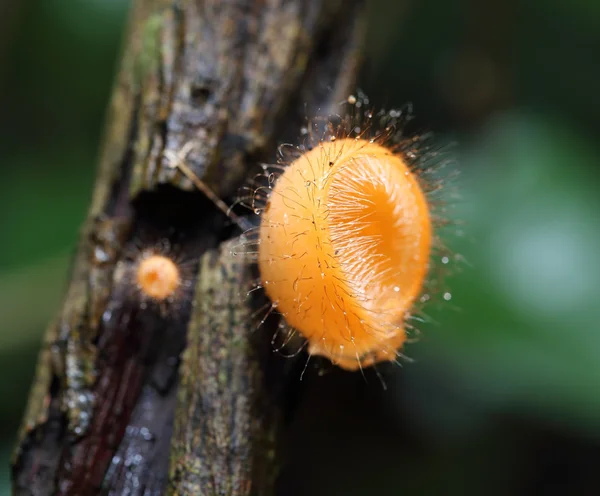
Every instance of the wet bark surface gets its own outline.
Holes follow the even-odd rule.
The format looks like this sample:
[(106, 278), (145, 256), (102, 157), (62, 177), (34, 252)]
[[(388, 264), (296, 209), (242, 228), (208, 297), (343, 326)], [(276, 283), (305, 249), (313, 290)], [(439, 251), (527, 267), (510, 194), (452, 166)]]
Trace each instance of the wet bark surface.
[[(136, 0), (133, 5), (119, 75), (114, 88), (93, 198), (71, 269), (71, 278), (61, 310), (47, 331), (13, 463), (14, 495), (54, 495), (271, 494), (279, 465), (277, 442), (286, 418), (293, 414), (298, 378), (295, 362), (272, 353), (273, 328), (266, 324), (257, 330), (253, 315), (263, 302), (246, 296), (257, 275), (250, 259), (230, 254), (241, 231), (169, 161), (187, 146), (186, 165), (226, 203), (233, 202), (241, 186), (256, 172), (260, 161), (275, 162), (277, 143), (296, 140), (305, 117), (328, 112), (354, 88), (364, 18), (361, 1), (299, 0)], [(149, 304), (141, 299), (132, 274), (141, 249), (159, 247), (180, 262), (186, 286), (168, 305)], [(253, 213), (247, 212), (250, 224), (259, 221)]]

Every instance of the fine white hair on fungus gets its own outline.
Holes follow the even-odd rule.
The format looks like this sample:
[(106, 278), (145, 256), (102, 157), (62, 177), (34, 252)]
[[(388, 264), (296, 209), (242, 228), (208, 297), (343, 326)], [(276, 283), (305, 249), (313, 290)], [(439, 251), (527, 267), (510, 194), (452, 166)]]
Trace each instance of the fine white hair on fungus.
[[(361, 94), (345, 102), (350, 107), (344, 114), (314, 119), (302, 132), (305, 141), (299, 146), (281, 145), (279, 163), (263, 166), (263, 173), (257, 176), (240, 200), (260, 216), (260, 226), (244, 233), (239, 250), (254, 257), (259, 267), (260, 279), (255, 289), (264, 289), (271, 302), (261, 323), (273, 312), (280, 313), (291, 328), (282, 345), (301, 335), (309, 354), (324, 356), (343, 369), (354, 370), (403, 357), (399, 350), (416, 330), (411, 321), (420, 321), (420, 305), (429, 301), (444, 277), (444, 270), (451, 257), (437, 236), (439, 228), (446, 224), (444, 206), (439, 194), (451, 177), (441, 171), (450, 163), (438, 151), (427, 147), (428, 136), (405, 137), (403, 133), (411, 109), (374, 112), (364, 108), (369, 99)], [(432, 262), (440, 259), (443, 268)]]

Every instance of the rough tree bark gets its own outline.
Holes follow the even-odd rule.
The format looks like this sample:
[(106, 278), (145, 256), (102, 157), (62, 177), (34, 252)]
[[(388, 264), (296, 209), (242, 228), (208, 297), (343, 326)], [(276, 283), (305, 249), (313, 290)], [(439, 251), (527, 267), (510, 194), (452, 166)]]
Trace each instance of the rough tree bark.
[[(14, 495), (163, 494), (272, 494), (279, 460), (276, 455), (278, 434), (298, 380), (291, 362), (272, 353), (268, 326), (256, 333), (252, 315), (257, 303), (245, 297), (255, 275), (249, 261), (230, 254), (237, 228), (183, 175), (167, 163), (169, 154), (178, 153), (190, 140), (194, 144), (185, 163), (220, 197), (230, 202), (261, 160), (274, 162), (277, 142), (295, 140), (305, 116), (328, 111), (353, 89), (362, 32), (362, 0), (136, 0), (133, 5), (119, 77), (114, 90), (96, 184), (88, 219), (83, 227), (63, 307), (47, 331), (13, 463)], [(184, 262), (192, 288), (166, 309), (141, 304), (130, 274), (138, 247), (158, 245), (166, 246)]]

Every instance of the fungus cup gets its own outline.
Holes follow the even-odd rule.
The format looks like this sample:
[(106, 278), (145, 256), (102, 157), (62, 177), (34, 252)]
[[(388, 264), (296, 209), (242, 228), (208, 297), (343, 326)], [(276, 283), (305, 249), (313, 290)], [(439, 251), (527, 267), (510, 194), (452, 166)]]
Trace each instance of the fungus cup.
[(159, 302), (163, 301), (173, 296), (180, 286), (181, 282), (180, 270), (175, 262), (171, 259), (164, 255), (158, 254), (148, 254), (143, 256), (138, 265), (136, 271), (136, 280), (138, 288), (144, 295)]
[(324, 355), (343, 368), (354, 369), (380, 361), (396, 359), (396, 351), (405, 341), (404, 318), (421, 291), (428, 268), (432, 236), (428, 203), (418, 181), (400, 155), (378, 143), (360, 138), (343, 138), (321, 143), (292, 162), (276, 181), (262, 216), (259, 232), (258, 264), (262, 283), (267, 295), (288, 323), (307, 339), (309, 354)]

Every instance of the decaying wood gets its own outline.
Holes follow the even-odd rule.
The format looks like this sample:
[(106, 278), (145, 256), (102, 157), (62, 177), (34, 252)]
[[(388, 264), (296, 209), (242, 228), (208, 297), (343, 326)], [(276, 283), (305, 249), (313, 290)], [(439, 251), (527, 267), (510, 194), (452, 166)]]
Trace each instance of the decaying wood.
[[(274, 443), (277, 432), (278, 412), (269, 406), (269, 397), (264, 384), (264, 367), (268, 358), (258, 356), (261, 348), (260, 333), (252, 334), (255, 328), (246, 296), (251, 287), (250, 266), (243, 256), (232, 257), (231, 253), (238, 241), (224, 243), (218, 252), (211, 251), (202, 257), (196, 295), (196, 303), (188, 327), (189, 339), (183, 359), (178, 407), (172, 445), (170, 494), (246, 494), (251, 483), (263, 488), (271, 487), (273, 472), (271, 468), (276, 464)], [(200, 376), (204, 378), (199, 389), (198, 384)]]
[[(230, 202), (260, 161), (274, 161), (277, 142), (295, 140), (305, 116), (328, 111), (354, 87), (362, 28), (362, 1), (320, 0), (139, 0), (134, 3), (119, 76), (112, 99), (100, 166), (88, 219), (84, 225), (63, 307), (47, 331), (13, 463), (14, 495), (163, 494), (271, 494), (278, 465), (276, 443), (287, 398), (293, 394), (285, 375), (290, 366), (272, 357), (268, 327), (256, 332), (251, 316), (256, 307), (245, 294), (254, 276), (248, 260), (232, 257), (228, 239), (237, 234), (228, 219), (167, 160), (191, 142), (185, 163), (220, 197)], [(190, 289), (165, 308), (142, 304), (130, 275), (138, 246), (166, 245), (185, 266)]]

